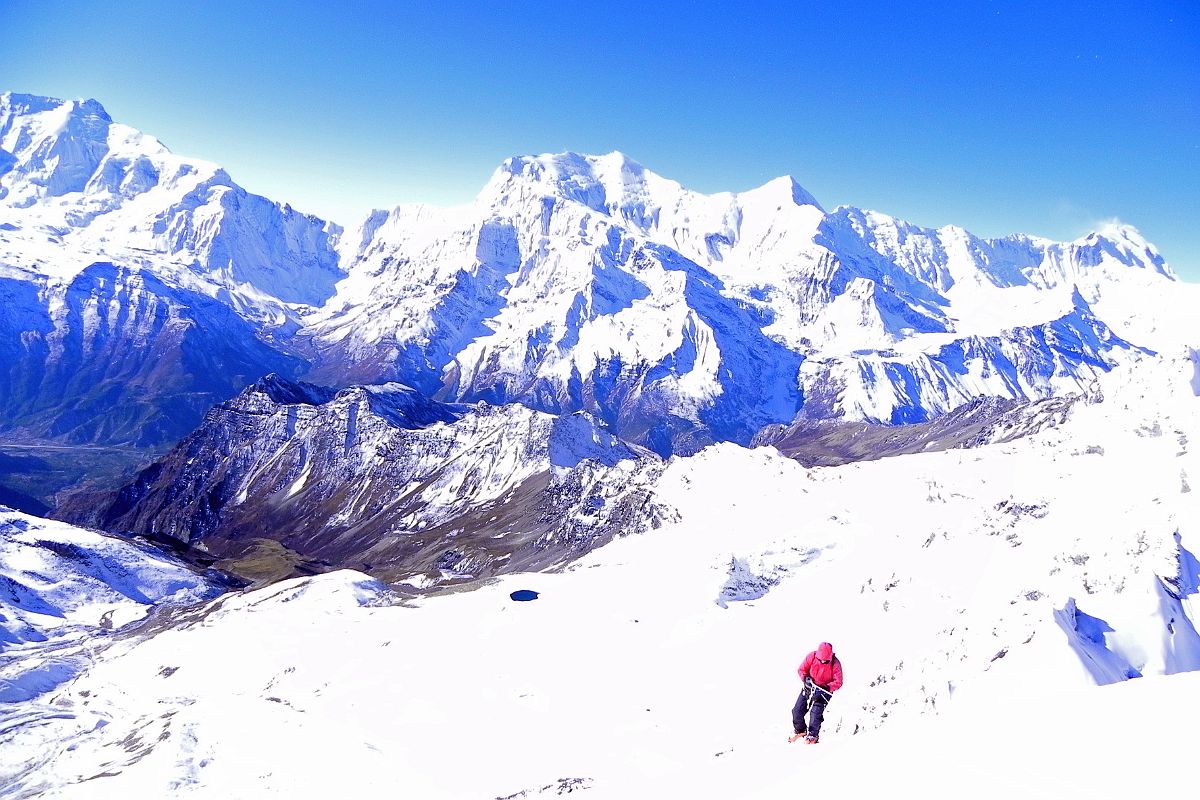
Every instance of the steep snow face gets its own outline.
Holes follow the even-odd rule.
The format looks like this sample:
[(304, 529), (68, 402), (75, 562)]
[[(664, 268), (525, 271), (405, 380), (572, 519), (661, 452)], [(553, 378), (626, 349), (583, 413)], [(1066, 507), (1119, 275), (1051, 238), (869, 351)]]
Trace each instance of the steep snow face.
[(5, 152), (2, 163), (6, 186), (0, 189), (0, 197), (16, 207), (27, 207), (45, 197), (54, 197), (83, 190), (109, 151), (108, 136), (112, 120), (95, 100), (62, 103), (46, 98), (6, 93), (0, 96), (0, 145)]
[(272, 375), (211, 412), (193, 435), (104, 504), (88, 500), (74, 517), (114, 530), (171, 536), (227, 558), (246, 558), (248, 545), (276, 541), (300, 559), (329, 566), (352, 566), (393, 581), (405, 579), (424, 589), (436, 582), (559, 565), (619, 534), (636, 531), (656, 522), (655, 505), (646, 501), (649, 483), (660, 468), (658, 459), (645, 450), (625, 444), (584, 413), (558, 418), (517, 405), (503, 407), (450, 405), (434, 402), (401, 385), (355, 387), (336, 392), (292, 383)]
[[(1101, 377), (1103, 401), (1075, 404), (1064, 424), (1016, 441), (969, 450), (914, 455), (812, 470), (769, 450), (717, 445), (692, 458), (672, 460), (657, 483), (657, 499), (675, 506), (679, 519), (645, 535), (622, 537), (555, 574), (506, 575), (476, 590), (395, 603), (382, 586), (355, 572), (339, 572), (222, 598), (166, 631), (132, 632), (84, 675), (28, 708), (0, 752), (11, 766), (11, 785), (52, 797), (151, 796), (183, 786), (199, 798), (274, 790), (301, 797), (388, 790), (423, 797), (537, 797), (583, 788), (594, 797), (779, 797), (794, 792), (799, 768), (807, 791), (857, 797), (908, 786), (928, 797), (958, 797), (981, 774), (980, 797), (1098, 797), (1126, 791), (1169, 792), (1179, 778), (1160, 759), (1184, 759), (1191, 742), (1185, 709), (1200, 699), (1197, 537), (1197, 360), (1149, 358)], [(819, 746), (786, 745), (800, 659), (820, 641), (832, 641), (847, 679), (829, 706)], [(246, 760), (246, 748), (271, 743), (263, 759)], [(534, 602), (512, 602), (517, 588), (540, 592)], [(994, 770), (1010, 760), (1039, 772)]]

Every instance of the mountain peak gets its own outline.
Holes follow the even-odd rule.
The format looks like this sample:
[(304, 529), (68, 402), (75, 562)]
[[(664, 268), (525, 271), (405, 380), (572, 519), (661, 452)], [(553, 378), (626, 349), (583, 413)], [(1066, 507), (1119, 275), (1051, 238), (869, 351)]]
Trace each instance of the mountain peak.
[(666, 198), (679, 196), (687, 191), (679, 184), (655, 174), (624, 154), (614, 151), (604, 155), (591, 155), (574, 152), (519, 156), (506, 160), (496, 172), (481, 196), (489, 202), (504, 202), (516, 186), (525, 186), (524, 190), (580, 203), (598, 212), (610, 214), (619, 209), (640, 208), (662, 205)]
[(68, 116), (96, 117), (106, 123), (113, 123), (112, 118), (100, 102), (94, 99), (77, 99), (68, 101), (53, 97), (6, 91), (0, 95), (0, 120), (17, 116), (28, 116), (69, 107)]
[(320, 405), (329, 401), (334, 394), (332, 390), (306, 383), (287, 379), (276, 373), (268, 373), (242, 391), (242, 397), (254, 394), (264, 395), (274, 402), (283, 405)]
[(512, 180), (528, 181), (555, 196), (582, 203), (597, 211), (608, 213), (620, 208), (660, 207), (678, 204), (682, 199), (701, 200), (750, 196), (767, 196), (772, 199), (801, 206), (808, 205), (824, 210), (815, 198), (790, 175), (778, 177), (757, 188), (738, 193), (726, 192), (707, 194), (690, 190), (678, 182), (653, 172), (623, 152), (615, 150), (601, 156), (572, 152), (518, 156), (506, 160), (496, 172), (483, 195), (493, 198), (508, 191)]
[(500, 174), (528, 178), (569, 194), (577, 193), (579, 189), (597, 186), (606, 189), (644, 189), (647, 182), (659, 182), (680, 187), (677, 183), (661, 177), (619, 151), (614, 151), (604, 155), (593, 155), (574, 152), (519, 156), (506, 160), (499, 170)]
[(771, 180), (751, 192), (761, 192), (768, 195), (775, 196), (782, 200), (790, 202), (798, 206), (810, 205), (822, 211), (825, 211), (814, 196), (801, 186), (799, 182), (791, 175), (784, 175)]
[(602, 174), (624, 174), (632, 177), (644, 175), (648, 172), (643, 166), (622, 152), (615, 150), (607, 154), (597, 155), (569, 151), (565, 152), (515, 156), (506, 160), (501, 166), (501, 170), (511, 175), (526, 175), (539, 178), (544, 177), (595, 176)]
[(1126, 264), (1152, 268), (1157, 272), (1172, 279), (1178, 278), (1154, 245), (1147, 240), (1136, 227), (1114, 218), (1098, 226), (1096, 230), (1075, 242), (1077, 246), (1106, 249), (1121, 261)]

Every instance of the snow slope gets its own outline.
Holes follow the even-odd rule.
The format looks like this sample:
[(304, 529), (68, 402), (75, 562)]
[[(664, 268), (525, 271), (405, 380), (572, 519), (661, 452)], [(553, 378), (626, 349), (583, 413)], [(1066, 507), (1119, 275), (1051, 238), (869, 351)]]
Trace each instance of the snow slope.
[[(41, 697), (33, 722), (11, 729), (1, 751), (13, 770), (8, 797), (316, 796), (388, 793), (427, 798), (551, 796), (572, 788), (592, 797), (785, 797), (810, 790), (860, 798), (878, 795), (1089, 798), (1178, 792), (1191, 723), (1183, 712), (1200, 698), (1196, 597), (1200, 589), (1196, 492), (1200, 356), (1149, 358), (1101, 380), (1102, 401), (1075, 404), (1065, 424), (1013, 442), (810, 470), (772, 451), (721, 444), (668, 464), (655, 498), (678, 509), (679, 521), (653, 532), (619, 539), (559, 573), (504, 576), (475, 591), (396, 602), (383, 586), (353, 572), (338, 572), (221, 598), (164, 630), (131, 633), (73, 684)], [(845, 665), (847, 684), (830, 705), (820, 746), (786, 745), (799, 660), (822, 639), (832, 641)], [(535, 602), (513, 602), (508, 593), (525, 587), (541, 593)]]
[[(157, 606), (196, 603), (215, 597), (229, 585), (222, 577), (202, 575), (182, 563), (147, 546), (17, 512), (0, 506), (0, 730), (22, 725), (31, 718), (31, 700), (68, 682), (86, 670), (99, 650), (103, 650), (111, 633), (142, 619)], [(0, 768), (0, 796), (3, 792), (7, 771)]]
[(43, 641), (75, 629), (117, 628), (144, 615), (148, 607), (161, 602), (194, 602), (216, 591), (216, 585), (193, 570), (150, 547), (108, 535), (24, 514), (0, 506), (0, 647)]

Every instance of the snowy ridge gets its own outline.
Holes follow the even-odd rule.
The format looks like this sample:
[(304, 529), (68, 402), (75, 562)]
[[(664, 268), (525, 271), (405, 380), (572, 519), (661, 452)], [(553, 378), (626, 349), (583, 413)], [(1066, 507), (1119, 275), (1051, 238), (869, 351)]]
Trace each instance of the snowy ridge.
[(658, 512), (645, 498), (660, 465), (654, 454), (620, 441), (585, 413), (556, 417), (515, 405), (502, 407), (441, 404), (397, 383), (332, 391), (269, 376), (209, 413), (202, 426), (120, 492), (99, 501), (89, 496), (64, 511), (68, 517), (116, 531), (170, 536), (231, 560), (226, 566), (236, 571), (255, 546), (274, 540), (294, 557), (323, 569), (348, 565), (391, 580), (410, 579), (421, 589), (444, 580), (465, 580), (499, 572), (557, 566), (620, 534), (633, 532), (655, 522)]
[(0, 649), (27, 642), (40, 642), (73, 628), (117, 628), (145, 614), (149, 606), (164, 602), (194, 602), (218, 591), (216, 584), (153, 549), (100, 533), (0, 508)]

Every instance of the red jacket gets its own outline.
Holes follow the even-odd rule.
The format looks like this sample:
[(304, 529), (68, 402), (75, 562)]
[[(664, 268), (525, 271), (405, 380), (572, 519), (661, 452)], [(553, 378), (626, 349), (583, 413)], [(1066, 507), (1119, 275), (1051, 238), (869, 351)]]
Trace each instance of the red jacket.
[(807, 655), (798, 669), (798, 673), (802, 680), (809, 676), (816, 685), (826, 689), (831, 692), (838, 690), (843, 684), (843, 675), (841, 663), (833, 653), (831, 644), (826, 642), (820, 644), (817, 649)]

